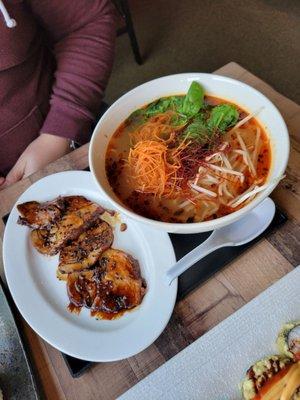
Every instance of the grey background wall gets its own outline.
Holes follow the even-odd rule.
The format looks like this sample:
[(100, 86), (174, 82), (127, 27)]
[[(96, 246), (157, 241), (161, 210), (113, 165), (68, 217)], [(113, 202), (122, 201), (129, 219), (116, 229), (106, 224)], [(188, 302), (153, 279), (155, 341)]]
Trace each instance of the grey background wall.
[(269, 83), (280, 92), (300, 103), (300, 0), (128, 0), (130, 5), (136, 31), (144, 61), (141, 67), (134, 62), (127, 34), (117, 38), (116, 57), (114, 67), (106, 95), (106, 101), (111, 102), (133, 87), (148, 80), (164, 75), (189, 71), (210, 72), (231, 61), (237, 62)]

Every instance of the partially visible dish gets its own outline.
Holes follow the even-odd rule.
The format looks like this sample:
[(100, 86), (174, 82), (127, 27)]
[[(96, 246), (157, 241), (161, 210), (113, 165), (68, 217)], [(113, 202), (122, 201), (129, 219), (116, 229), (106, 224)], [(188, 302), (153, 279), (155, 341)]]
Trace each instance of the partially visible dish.
[(147, 286), (141, 275), (138, 261), (123, 251), (111, 248), (114, 239), (112, 226), (103, 220), (106, 210), (101, 206), (81, 196), (65, 196), (43, 203), (32, 201), (17, 205), (20, 215), (18, 223), (32, 229), (30, 235), (32, 245), (42, 254), (52, 256), (59, 253), (59, 262), (57, 270), (57, 278), (67, 281), (67, 291), (70, 302), (68, 307), (69, 311), (79, 314), (83, 306), (91, 309), (91, 315), (103, 319), (114, 319), (121, 316), (126, 310), (130, 310), (141, 304)]
[(284, 325), (279, 334), (276, 342), (279, 354), (266, 357), (258, 361), (248, 369), (245, 380), (242, 383), (242, 392), (244, 400), (300, 400), (300, 321), (294, 321)]

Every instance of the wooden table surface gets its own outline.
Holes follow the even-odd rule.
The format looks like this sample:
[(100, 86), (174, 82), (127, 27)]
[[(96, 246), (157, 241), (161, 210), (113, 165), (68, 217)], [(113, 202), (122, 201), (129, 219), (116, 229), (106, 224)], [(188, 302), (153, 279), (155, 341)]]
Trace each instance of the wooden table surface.
[[(78, 400), (105, 399), (114, 399), (191, 343), (287, 273), (300, 262), (300, 110), (300, 106), (280, 94), (264, 82), (232, 61), (215, 72), (243, 81), (263, 92), (278, 107), (288, 126), (291, 142), (291, 152), (285, 180), (281, 182), (271, 196), (288, 215), (289, 221), (270, 236), (260, 242), (177, 304), (170, 322), (165, 330), (155, 343), (141, 353), (128, 359), (118, 362), (96, 364), (79, 378), (72, 378), (60, 353), (36, 335), (24, 321), (23, 326), (25, 331), (46, 399), (53, 400), (62, 399)], [(21, 193), (34, 182), (42, 177), (59, 171), (85, 169), (88, 164), (88, 145), (85, 145), (39, 172), (0, 192), (0, 217), (8, 213)], [(1, 218), (0, 223), (0, 241), (1, 249), (4, 225)], [(1, 273), (4, 266), (0, 265)]]

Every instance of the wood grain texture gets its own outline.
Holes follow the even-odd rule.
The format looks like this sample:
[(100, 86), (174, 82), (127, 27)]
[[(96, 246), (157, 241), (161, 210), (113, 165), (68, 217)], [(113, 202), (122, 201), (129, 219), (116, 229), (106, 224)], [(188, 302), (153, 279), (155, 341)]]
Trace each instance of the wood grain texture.
[(63, 391), (62, 386), (58, 377), (56, 373), (56, 368), (48, 356), (47, 352), (47, 348), (48, 344), (43, 341), (40, 337), (36, 335), (26, 322), (23, 319), (23, 332), (25, 333), (27, 340), (31, 345), (31, 357), (34, 362), (35, 369), (37, 370), (38, 376), (38, 385), (41, 389), (42, 395), (50, 399), (49, 394), (51, 394), (51, 398), (56, 399), (60, 399), (65, 400), (66, 398)]
[[(252, 248), (178, 303), (175, 308), (173, 315), (166, 329), (154, 344), (140, 354), (120, 362), (96, 364), (80, 378), (75, 379), (71, 377), (60, 352), (55, 349), (38, 337), (24, 321), (24, 329), (46, 398), (50, 400), (71, 400), (114, 399), (206, 332), (246, 303), (288, 272), (300, 261), (300, 151), (300, 107), (290, 100), (277, 92), (267, 84), (237, 64), (232, 62), (219, 69), (216, 73), (243, 81), (258, 89), (273, 101), (283, 115), (288, 126), (291, 138), (291, 152), (286, 179), (282, 181), (272, 196), (284, 211), (288, 213), (290, 220), (278, 230)], [(7, 189), (0, 192), (0, 216), (7, 214), (21, 193), (34, 182), (42, 177), (57, 172), (74, 169), (80, 170), (88, 167), (88, 145), (85, 145), (33, 175)], [(4, 225), (0, 220), (0, 237), (3, 237)]]

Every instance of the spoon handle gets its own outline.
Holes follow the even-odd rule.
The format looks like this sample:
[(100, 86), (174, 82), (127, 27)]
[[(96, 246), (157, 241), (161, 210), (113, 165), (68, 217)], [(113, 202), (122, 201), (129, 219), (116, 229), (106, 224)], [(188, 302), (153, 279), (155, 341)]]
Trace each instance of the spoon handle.
[(167, 286), (171, 284), (173, 280), (197, 262), (212, 252), (220, 248), (225, 247), (230, 244), (225, 242), (220, 242), (219, 240), (215, 240), (214, 232), (208, 239), (183, 257), (166, 272), (165, 279)]

